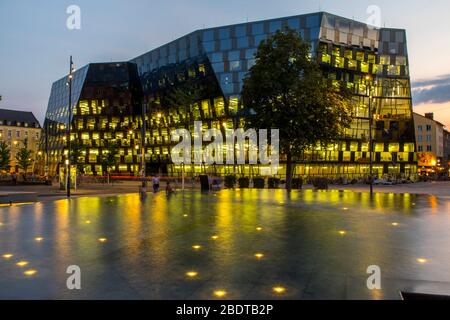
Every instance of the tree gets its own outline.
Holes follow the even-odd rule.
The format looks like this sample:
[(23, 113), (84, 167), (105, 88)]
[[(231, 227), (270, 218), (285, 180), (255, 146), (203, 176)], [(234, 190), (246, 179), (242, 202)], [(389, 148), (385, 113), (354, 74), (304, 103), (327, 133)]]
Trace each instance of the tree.
[(10, 150), (6, 142), (2, 141), (0, 141), (0, 171), (8, 171), (10, 168), (10, 159), (11, 153), (10, 155)]
[(85, 160), (83, 155), (83, 151), (85, 150), (84, 146), (78, 141), (72, 141), (71, 144), (71, 164), (76, 166), (77, 172), (83, 172), (83, 165), (85, 164)]
[(28, 170), (28, 169), (32, 164), (33, 160), (32, 159), (33, 151), (29, 150), (26, 145), (18, 151), (16, 155), (16, 160), (19, 167), (19, 168), (23, 170), (24, 174), (24, 179), (26, 179), (26, 174)]
[(104, 169), (106, 169), (107, 175), (107, 182), (109, 185), (110, 181), (110, 171), (118, 162), (119, 149), (117, 144), (106, 140), (105, 143), (105, 147), (104, 152), (101, 157), (101, 163)]
[(280, 135), (280, 152), (286, 156), (287, 166), (286, 170), (287, 182), (287, 189), (291, 190), (294, 167), (294, 157), (300, 157), (305, 151), (318, 145), (325, 147), (336, 140), (351, 123), (351, 98), (348, 91), (342, 86), (338, 88), (329, 85), (323, 76), (319, 65), (310, 55), (310, 47), (308, 43), (304, 42), (295, 30), (287, 29), (279, 31), (268, 39), (261, 43), (256, 54), (256, 63), (251, 69), (244, 81), (242, 96), (243, 105), (254, 110), (256, 115), (246, 119), (246, 127), (258, 129), (279, 129)]

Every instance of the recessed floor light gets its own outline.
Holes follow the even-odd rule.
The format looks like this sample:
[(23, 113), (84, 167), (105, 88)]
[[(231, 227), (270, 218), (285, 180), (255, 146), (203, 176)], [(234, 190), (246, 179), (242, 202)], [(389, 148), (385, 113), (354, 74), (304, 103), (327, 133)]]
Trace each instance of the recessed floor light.
[(45, 239), (41, 237), (37, 237), (36, 236), (35, 241), (40, 242), (41, 242)]
[(393, 221), (392, 226), (397, 226), (400, 224), (396, 222), (394, 222)]
[(216, 236), (212, 236), (211, 238), (212, 240), (216, 240), (220, 237)]
[(256, 253), (254, 256), (258, 259), (262, 259), (264, 256), (264, 254), (260, 253)]
[(194, 271), (189, 271), (191, 272), (186, 272), (186, 276), (190, 278), (193, 278), (198, 276), (198, 273)]
[(99, 238), (98, 240), (103, 243), (106, 242), (107, 242), (107, 238)]
[(343, 208), (342, 209), (342, 210), (347, 211), (350, 209), (346, 207), (345, 207)]
[(342, 230), (340, 232), (339, 230), (339, 234), (342, 236), (344, 236), (348, 233), (346, 231)]
[(91, 222), (92, 221), (88, 220), (84, 222), (87, 224), (91, 224)]
[(32, 270), (28, 270), (24, 272), (24, 275), (28, 276), (32, 276), (36, 274), (37, 272), (36, 270), (30, 269)]
[(23, 267), (28, 265), (29, 263), (26, 261), (21, 261), (16, 264), (16, 265), (20, 267)]
[(191, 247), (195, 250), (199, 250), (203, 247), (200, 245), (194, 245)]
[(276, 286), (278, 287), (274, 287), (273, 290), (275, 293), (280, 294), (284, 293), (286, 290), (284, 287)]
[(13, 256), (14, 255), (7, 253), (9, 254), (5, 254), (4, 253), (3, 258), (7, 259), (11, 259)]
[(222, 298), (226, 296), (227, 292), (223, 290), (217, 290), (215, 291), (214, 292), (214, 296), (219, 297), (217, 298)]
[(261, 231), (264, 229), (261, 227), (257, 227), (256, 229), (257, 231)]
[(428, 260), (424, 258), (418, 258), (417, 261), (418, 262), (421, 264), (423, 264), (427, 263)]

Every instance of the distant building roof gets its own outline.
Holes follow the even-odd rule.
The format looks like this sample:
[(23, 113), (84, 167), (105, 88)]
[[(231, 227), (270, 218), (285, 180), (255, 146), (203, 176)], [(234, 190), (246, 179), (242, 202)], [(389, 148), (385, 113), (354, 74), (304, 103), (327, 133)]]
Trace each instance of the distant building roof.
[(21, 111), (4, 109), (0, 109), (0, 125), (18, 126), (25, 127), (25, 126), (35, 128), (40, 128), (40, 124), (32, 112)]

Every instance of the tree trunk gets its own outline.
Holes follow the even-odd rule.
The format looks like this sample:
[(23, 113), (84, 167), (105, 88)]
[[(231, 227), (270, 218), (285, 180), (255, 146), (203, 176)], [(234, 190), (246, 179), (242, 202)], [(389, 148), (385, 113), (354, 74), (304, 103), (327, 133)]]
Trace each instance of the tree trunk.
[(292, 155), (293, 154), (289, 153), (287, 154), (287, 158), (286, 177), (286, 188), (288, 191), (289, 193), (292, 189), (292, 178), (293, 170)]

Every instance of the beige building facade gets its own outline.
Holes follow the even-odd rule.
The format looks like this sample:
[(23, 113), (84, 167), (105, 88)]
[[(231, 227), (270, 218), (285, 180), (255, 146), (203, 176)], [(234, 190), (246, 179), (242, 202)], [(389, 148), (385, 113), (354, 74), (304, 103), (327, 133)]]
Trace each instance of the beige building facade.
[(444, 125), (434, 119), (434, 115), (430, 113), (425, 114), (425, 116), (415, 113), (414, 114), (414, 118), (416, 137), (417, 151), (418, 165), (419, 173), (425, 174), (426, 173), (437, 173), (444, 164)]
[(0, 141), (6, 142), (10, 150), (10, 172), (22, 172), (19, 167), (16, 160), (16, 155), (20, 149), (26, 146), (29, 150), (33, 151), (32, 158), (32, 165), (28, 168), (27, 172), (30, 173), (34, 172), (36, 158), (38, 154), (38, 149), (42, 131), (40, 124), (32, 112), (17, 111), (15, 110), (0, 109)]

